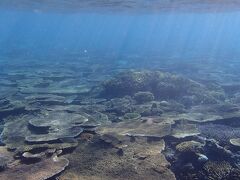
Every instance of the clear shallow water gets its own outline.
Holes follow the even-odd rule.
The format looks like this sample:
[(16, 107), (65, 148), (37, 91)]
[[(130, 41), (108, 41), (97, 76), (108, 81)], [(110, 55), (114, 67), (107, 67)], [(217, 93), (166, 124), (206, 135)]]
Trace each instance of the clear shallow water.
[(44, 179), (52, 177), (62, 179), (175, 179), (183, 180), (194, 179), (225, 179), (234, 180), (240, 178), (239, 166), (240, 162), (239, 149), (240, 143), (239, 126), (240, 110), (240, 73), (240, 47), (238, 42), (240, 22), (240, 15), (237, 1), (68, 1), (24, 1), (0, 1), (0, 129), (2, 133), (0, 139), (0, 179)]

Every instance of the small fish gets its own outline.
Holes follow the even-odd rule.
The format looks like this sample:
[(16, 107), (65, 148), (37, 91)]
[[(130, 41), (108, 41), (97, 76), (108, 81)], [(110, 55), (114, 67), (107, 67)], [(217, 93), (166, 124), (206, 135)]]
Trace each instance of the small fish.
[(204, 162), (208, 161), (208, 157), (206, 155), (198, 153), (197, 156), (198, 154), (198, 160), (200, 163), (204, 163)]

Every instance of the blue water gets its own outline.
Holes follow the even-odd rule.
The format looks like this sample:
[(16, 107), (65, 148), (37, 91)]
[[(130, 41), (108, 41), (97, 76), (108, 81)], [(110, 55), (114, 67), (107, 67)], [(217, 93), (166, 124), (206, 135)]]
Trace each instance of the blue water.
[(77, 13), (41, 12), (19, 10), (17, 11), (0, 9), (0, 53), (18, 53), (40, 55), (57, 52), (66, 53), (73, 52), (93, 54), (97, 52), (103, 54), (113, 54), (118, 56), (125, 55), (154, 55), (166, 58), (175, 58), (179, 59), (194, 58), (223, 58), (226, 60), (234, 59), (240, 57), (240, 49), (238, 39), (240, 33), (238, 30), (240, 26), (240, 12), (220, 12), (216, 13), (206, 12), (176, 12), (161, 12), (155, 13), (145, 12), (141, 13), (107, 12), (82, 12)]

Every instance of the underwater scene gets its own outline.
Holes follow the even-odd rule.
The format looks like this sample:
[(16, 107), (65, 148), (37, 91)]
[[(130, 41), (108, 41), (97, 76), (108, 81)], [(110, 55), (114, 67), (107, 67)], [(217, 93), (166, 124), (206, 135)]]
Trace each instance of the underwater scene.
[(88, 0), (0, 0), (0, 180), (240, 180), (240, 30), (240, 1), (230, 0)]

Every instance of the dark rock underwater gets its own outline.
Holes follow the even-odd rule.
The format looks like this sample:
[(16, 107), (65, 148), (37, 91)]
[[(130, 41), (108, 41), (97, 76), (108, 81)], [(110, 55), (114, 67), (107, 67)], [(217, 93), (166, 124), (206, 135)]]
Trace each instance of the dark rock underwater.
[(111, 63), (107, 61), (99, 64), (84, 58), (80, 61), (69, 63), (65, 62), (59, 63), (27, 63), (17, 64), (13, 62), (3, 62), (1, 66), (9, 67), (1, 72), (0, 81), (0, 130), (1, 134), (0, 159), (0, 179), (7, 180), (13, 178), (32, 180), (55, 179), (65, 180), (70, 179), (156, 179), (169, 179), (190, 180), (194, 179), (213, 180), (235, 180), (240, 179), (240, 106), (238, 85), (236, 78), (240, 76), (233, 70), (232, 74), (227, 71), (227, 66), (215, 67), (215, 71), (209, 70), (214, 64), (205, 67), (197, 64), (189, 65), (187, 70), (174, 65), (164, 64), (156, 66), (147, 67), (133, 61), (127, 65)]

